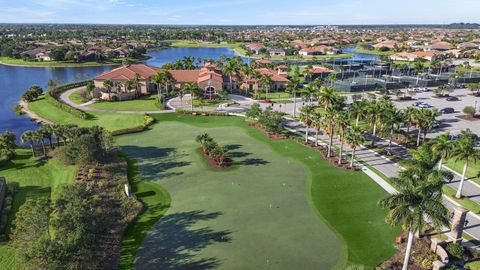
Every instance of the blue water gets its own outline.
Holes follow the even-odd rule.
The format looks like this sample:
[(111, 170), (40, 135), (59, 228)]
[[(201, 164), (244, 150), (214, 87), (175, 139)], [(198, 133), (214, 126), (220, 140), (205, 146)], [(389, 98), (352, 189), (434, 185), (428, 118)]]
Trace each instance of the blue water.
[[(61, 83), (65, 83), (92, 78), (99, 74), (112, 68), (108, 66), (100, 67), (65, 68), (17, 67), (0, 65), (0, 132), (9, 131), (13, 131), (18, 135), (29, 129), (34, 129), (38, 125), (25, 116), (18, 116), (12, 111), (12, 107), (19, 101), (20, 97), (31, 84), (37, 84), (46, 90), (46, 85), (49, 79), (56, 79)], [(149, 52), (151, 58), (145, 62), (149, 65), (157, 66), (183, 59), (186, 56), (191, 56), (198, 60), (209, 59), (217, 59), (222, 55), (229, 57), (237, 56), (231, 48), (169, 48)], [(354, 58), (344, 61), (367, 60), (376, 60), (377, 56), (368, 55), (352, 52), (353, 48), (343, 50), (346, 52), (351, 52), (355, 54)], [(248, 62), (248, 58), (243, 58), (244, 62)]]

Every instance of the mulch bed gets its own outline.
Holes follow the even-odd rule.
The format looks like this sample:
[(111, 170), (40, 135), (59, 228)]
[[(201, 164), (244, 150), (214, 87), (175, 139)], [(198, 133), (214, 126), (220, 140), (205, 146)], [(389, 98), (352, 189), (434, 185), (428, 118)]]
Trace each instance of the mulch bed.
[(477, 115), (473, 117), (468, 115), (459, 115), (461, 116), (456, 116), (457, 118), (468, 121), (475, 121), (480, 120), (480, 115)]
[(210, 167), (214, 168), (215, 169), (224, 169), (232, 166), (233, 164), (233, 160), (227, 157), (226, 157), (221, 165), (219, 162), (220, 161), (210, 156), (204, 151), (200, 149), (201, 152), (207, 161)]
[(283, 140), (287, 138), (285, 136), (281, 134), (268, 132), (264, 127), (259, 124), (255, 122), (251, 121), (246, 121), (245, 123), (251, 127), (255, 128), (260, 131), (261, 131), (269, 137), (270, 139), (275, 140)]

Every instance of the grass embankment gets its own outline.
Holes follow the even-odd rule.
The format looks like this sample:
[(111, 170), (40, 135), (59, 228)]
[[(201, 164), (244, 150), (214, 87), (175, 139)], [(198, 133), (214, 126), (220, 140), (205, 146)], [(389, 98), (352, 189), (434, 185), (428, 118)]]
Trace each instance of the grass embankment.
[(138, 59), (132, 58), (115, 58), (107, 61), (101, 62), (92, 61), (82, 62), (78, 63), (74, 61), (26, 61), (22, 59), (19, 59), (7, 57), (0, 57), (0, 63), (6, 65), (18, 66), (41, 67), (79, 67), (94, 66), (117, 65), (122, 64), (122, 62), (126, 60), (133, 63), (137, 62), (141, 62), (150, 58), (146, 56), (143, 58)]
[[(479, 184), (480, 184), (480, 178), (479, 180), (480, 174), (480, 161), (475, 162), (471, 161), (468, 163), (467, 172), (467, 177)], [(446, 161), (445, 166), (446, 166), (462, 175), (463, 172), (464, 161), (457, 161), (453, 159), (450, 159)]]
[(390, 50), (391, 51), (384, 51), (374, 50), (370, 50), (359, 47), (356, 50), (355, 48), (355, 52), (367, 54), (377, 55), (382, 56), (389, 56), (395, 54), (395, 52)]
[[(13, 200), (12, 211), (7, 226), (7, 232), (11, 230), (12, 223), (19, 208), (27, 199), (42, 197), (46, 196), (55, 197), (55, 191), (60, 185), (73, 182), (75, 175), (77, 169), (73, 166), (65, 166), (58, 161), (53, 159), (46, 161), (42, 161), (31, 156), (30, 150), (26, 149), (17, 149), (17, 157), (0, 169), (0, 175), (6, 178), (7, 183), (15, 182), (19, 183), (19, 191), (15, 195)], [(20, 269), (20, 266), (14, 255), (14, 250), (7, 244), (0, 244), (0, 268), (5, 269)]]
[[(315, 151), (290, 140), (273, 141), (263, 133), (246, 125), (242, 118), (228, 117), (197, 117), (186, 115), (168, 114), (155, 116), (160, 123), (147, 132), (119, 137), (119, 142), (125, 151), (138, 160), (139, 172), (148, 180), (161, 184), (172, 195), (172, 206), (164, 218), (157, 223), (138, 251), (137, 263), (149, 263), (146, 254), (156, 254), (157, 258), (170, 254), (170, 260), (180, 257), (176, 252), (171, 255), (169, 251), (182, 245), (167, 235), (172, 228), (183, 229), (172, 224), (172, 219), (197, 210), (221, 212), (220, 217), (210, 220), (202, 220), (202, 226), (219, 232), (229, 231), (234, 241), (226, 243), (210, 243), (199, 250), (193, 250), (192, 243), (187, 243), (190, 248), (181, 248), (181, 255), (189, 258), (216, 257), (232, 266), (239, 267), (264, 265), (266, 256), (271, 263), (289, 270), (294, 266), (312, 269), (319, 266), (330, 268), (336, 263), (344, 264), (347, 256), (349, 262), (372, 267), (394, 254), (393, 242), (400, 230), (391, 228), (383, 222), (386, 212), (375, 205), (387, 193), (362, 172), (345, 171), (331, 166)], [(199, 145), (194, 142), (195, 135), (206, 131), (222, 143), (234, 146), (234, 160), (239, 163), (236, 169), (228, 172), (214, 172), (206, 169), (197, 150)], [(174, 232), (183, 235), (182, 239), (195, 239), (196, 231)], [(255, 238), (255, 245), (265, 251), (259, 253), (250, 245), (252, 234)], [(164, 267), (171, 266), (165, 257), (156, 261)], [(326, 225), (318, 221), (308, 205), (312, 207)], [(296, 253), (295, 259), (285, 263), (285, 258), (290, 258), (294, 249)], [(249, 255), (249, 263), (242, 259)]]
[(122, 129), (130, 128), (142, 125), (144, 120), (142, 114), (132, 114), (110, 113), (103, 113), (89, 112), (89, 119), (81, 119), (63, 111), (47, 102), (43, 97), (37, 100), (29, 103), (29, 108), (40, 116), (58, 124), (75, 124), (82, 127), (100, 126), (110, 131), (114, 131)]
[(84, 100), (82, 96), (81, 95), (82, 90), (77, 90), (79, 91), (74, 91), (69, 97), (70, 100), (76, 104), (79, 105), (84, 103)]
[(142, 212), (132, 224), (128, 227), (123, 236), (121, 248), (121, 259), (120, 268), (125, 270), (133, 268), (133, 264), (137, 250), (152, 227), (157, 221), (168, 209), (170, 205), (170, 197), (167, 191), (158, 185), (152, 182), (146, 181), (138, 174), (136, 162), (132, 159), (125, 156), (128, 164), (128, 178), (131, 191), (143, 204), (144, 208)]
[(143, 96), (137, 99), (132, 100), (120, 101), (114, 101), (110, 102), (106, 101), (97, 102), (87, 106), (89, 107), (98, 109), (111, 110), (136, 111), (156, 111), (160, 110), (157, 99), (157, 95), (151, 95), (147, 96)]

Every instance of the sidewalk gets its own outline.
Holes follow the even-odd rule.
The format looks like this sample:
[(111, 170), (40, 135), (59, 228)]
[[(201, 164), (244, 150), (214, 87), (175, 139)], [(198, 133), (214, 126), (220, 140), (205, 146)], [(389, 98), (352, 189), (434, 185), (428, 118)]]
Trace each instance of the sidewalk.
[[(356, 158), (363, 161), (389, 178), (396, 177), (402, 169), (398, 164), (387, 159), (374, 151), (364, 147), (359, 147), (356, 151)], [(476, 239), (480, 239), (480, 216), (474, 213), (468, 212), (466, 225), (464, 232)], [(466, 181), (464, 187), (464, 195), (478, 203), (480, 203), (480, 187), (470, 181)], [(304, 136), (305, 132), (304, 125), (294, 120), (287, 120), (285, 124), (287, 128), (288, 128), (298, 131), (298, 134)], [(453, 212), (454, 207), (459, 206), (456, 202), (444, 195), (444, 202), (448, 209)], [(409, 158), (409, 157), (405, 148), (399, 145), (392, 145), (392, 152), (396, 150), (402, 153), (403, 158)], [(447, 183), (448, 185), (456, 190), (458, 186), (460, 178), (457, 174), (451, 183)], [(375, 146), (382, 147), (388, 147), (388, 141), (378, 138)], [(391, 193), (392, 191), (389, 184), (385, 185), (380, 183), (378, 179), (371, 177), (388, 192)], [(350, 154), (352, 149), (346, 144), (344, 144), (344, 155)], [(327, 142), (329, 139), (327, 135), (323, 134), (318, 136), (320, 141)], [(333, 143), (334, 146), (339, 147), (341, 142), (334, 138)], [(310, 131), (310, 140), (314, 140), (315, 131)], [(371, 175), (362, 168), (369, 176)]]

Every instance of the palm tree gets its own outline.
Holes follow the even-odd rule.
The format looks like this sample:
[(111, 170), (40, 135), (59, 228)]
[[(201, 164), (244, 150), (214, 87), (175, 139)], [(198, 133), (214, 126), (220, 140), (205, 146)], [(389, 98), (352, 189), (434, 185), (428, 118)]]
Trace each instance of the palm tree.
[(400, 124), (403, 120), (403, 116), (401, 112), (394, 106), (388, 106), (385, 110), (383, 114), (382, 121), (385, 126), (388, 127), (389, 131), (390, 131), (388, 147), (388, 153), (391, 154), (391, 149), (392, 141), (395, 129), (398, 129)]
[(103, 86), (106, 88), (108, 92), (109, 100), (111, 100), (111, 87), (113, 87), (113, 82), (109, 80), (105, 80), (104, 82), (103, 80)]
[(291, 78), (287, 85), (287, 91), (293, 94), (294, 105), (293, 108), (293, 117), (296, 117), (296, 93), (300, 86), (300, 81), (298, 78), (298, 76)]
[(376, 139), (377, 125), (379, 124), (382, 113), (382, 107), (380, 103), (376, 101), (371, 101), (368, 107), (368, 116), (370, 121), (373, 126), (373, 133), (372, 146), (374, 146)]
[(120, 92), (123, 86), (123, 83), (119, 81), (115, 81), (113, 84), (113, 85), (116, 90), (117, 97), (118, 97), (121, 102), (121, 97)]
[(354, 101), (351, 105), (348, 111), (351, 117), (355, 119), (355, 127), (358, 127), (360, 119), (365, 116), (366, 111), (367, 107), (367, 104), (365, 100), (357, 100), (359, 101)]
[(480, 150), (475, 148), (475, 141), (470, 130), (469, 130), (462, 132), (462, 133), (454, 144), (452, 154), (456, 161), (463, 161), (464, 165), (460, 184), (456, 194), (457, 199), (462, 197), (462, 191), (468, 167), (468, 164), (470, 161), (475, 162), (480, 158)]
[(268, 94), (269, 90), (271, 87), (272, 82), (273, 82), (269, 74), (263, 74), (260, 81), (260, 85), (261, 85), (265, 93), (265, 99), (268, 99)]
[(332, 148), (333, 144), (334, 129), (336, 122), (336, 117), (338, 116), (338, 112), (337, 108), (333, 106), (330, 106), (326, 108), (324, 117), (325, 119), (324, 124), (325, 128), (328, 132), (329, 140), (328, 148), (327, 157), (331, 157)]
[(238, 64), (237, 66), (237, 61), (234, 59), (230, 59), (222, 68), (222, 72), (229, 77), (229, 85), (230, 93), (234, 92), (233, 91), (232, 76), (238, 72), (239, 68)]
[[(163, 104), (162, 95), (162, 84), (164, 83), (166, 76), (165, 69), (160, 70), (162, 71), (157, 72), (151, 77), (150, 81), (156, 85), (157, 85), (157, 92), (159, 104)], [(167, 72), (169, 73), (168, 70)]]
[(32, 156), (35, 157), (34, 144), (35, 139), (34, 138), (34, 132), (32, 131), (25, 131), (21, 136), (21, 142), (24, 143), (28, 143), (30, 145), (32, 153)]
[(258, 99), (258, 81), (262, 78), (262, 74), (257, 70), (253, 69), (250, 74), (250, 78), (255, 82), (255, 90), (254, 88), (255, 94), (255, 99)]
[(311, 82), (302, 88), (302, 97), (307, 100), (309, 105), (312, 105), (313, 98), (317, 91), (317, 87), (315, 83)]
[(200, 89), (197, 84), (198, 83), (185, 83), (183, 86), (183, 91), (184, 91), (191, 94), (191, 111), (193, 111), (194, 104), (193, 103), (195, 96), (198, 96), (200, 91)]
[(343, 150), (344, 142), (345, 130), (349, 125), (349, 119), (347, 113), (343, 111), (338, 111), (338, 113), (336, 119), (336, 126), (338, 127), (339, 133), (340, 146), (339, 151), (338, 164), (341, 165), (342, 159)]
[(139, 75), (141, 74), (135, 73), (134, 77), (132, 81), (135, 87), (135, 96), (137, 97), (139, 96), (140, 80), (141, 76)]
[(33, 135), (32, 139), (35, 141), (40, 142), (41, 146), (42, 144), (43, 155), (46, 156), (46, 150), (44, 142), (44, 138), (42, 132), (39, 130), (37, 130), (33, 132), (32, 137)]
[(402, 270), (407, 270), (408, 266), (415, 234), (420, 231), (424, 224), (424, 219), (429, 220), (433, 227), (438, 229), (444, 226), (448, 226), (450, 214), (448, 210), (442, 202), (442, 189), (443, 183), (441, 177), (417, 180), (406, 174), (392, 180), (397, 184), (398, 193), (392, 194), (378, 202), (380, 207), (390, 209), (385, 221), (394, 226), (403, 225), (402, 227), (408, 230), (408, 239), (403, 266)]
[(335, 103), (339, 101), (339, 97), (338, 93), (333, 87), (323, 86), (322, 86), (318, 95), (318, 99), (319, 105), (320, 105), (324, 108), (326, 108)]
[(312, 123), (312, 115), (314, 111), (314, 109), (312, 106), (306, 105), (301, 108), (300, 121), (302, 121), (305, 125), (305, 142), (308, 143), (309, 131), (309, 129)]
[(322, 127), (323, 115), (321, 112), (317, 111), (314, 110), (314, 111), (311, 117), (311, 124), (312, 126), (315, 130), (316, 131), (315, 136), (315, 146), (318, 146), (319, 137), (319, 133)]
[(354, 126), (346, 130), (345, 141), (349, 144), (352, 149), (351, 159), (350, 163), (350, 167), (353, 168), (353, 165), (355, 157), (356, 152), (356, 148), (364, 143), (365, 139), (364, 135), (362, 133), (361, 129), (358, 127)]
[(439, 156), (440, 158), (439, 162), (438, 163), (438, 170), (442, 170), (442, 164), (444, 160), (450, 157), (452, 149), (452, 143), (450, 140), (450, 135), (449, 133), (445, 133), (437, 137), (432, 140), (431, 148), (434, 154)]
[(405, 139), (405, 143), (407, 146), (408, 142), (408, 138), (410, 131), (411, 126), (415, 123), (416, 117), (416, 116), (418, 109), (413, 107), (407, 107), (407, 108), (403, 110), (404, 120), (407, 130), (406, 129)]

